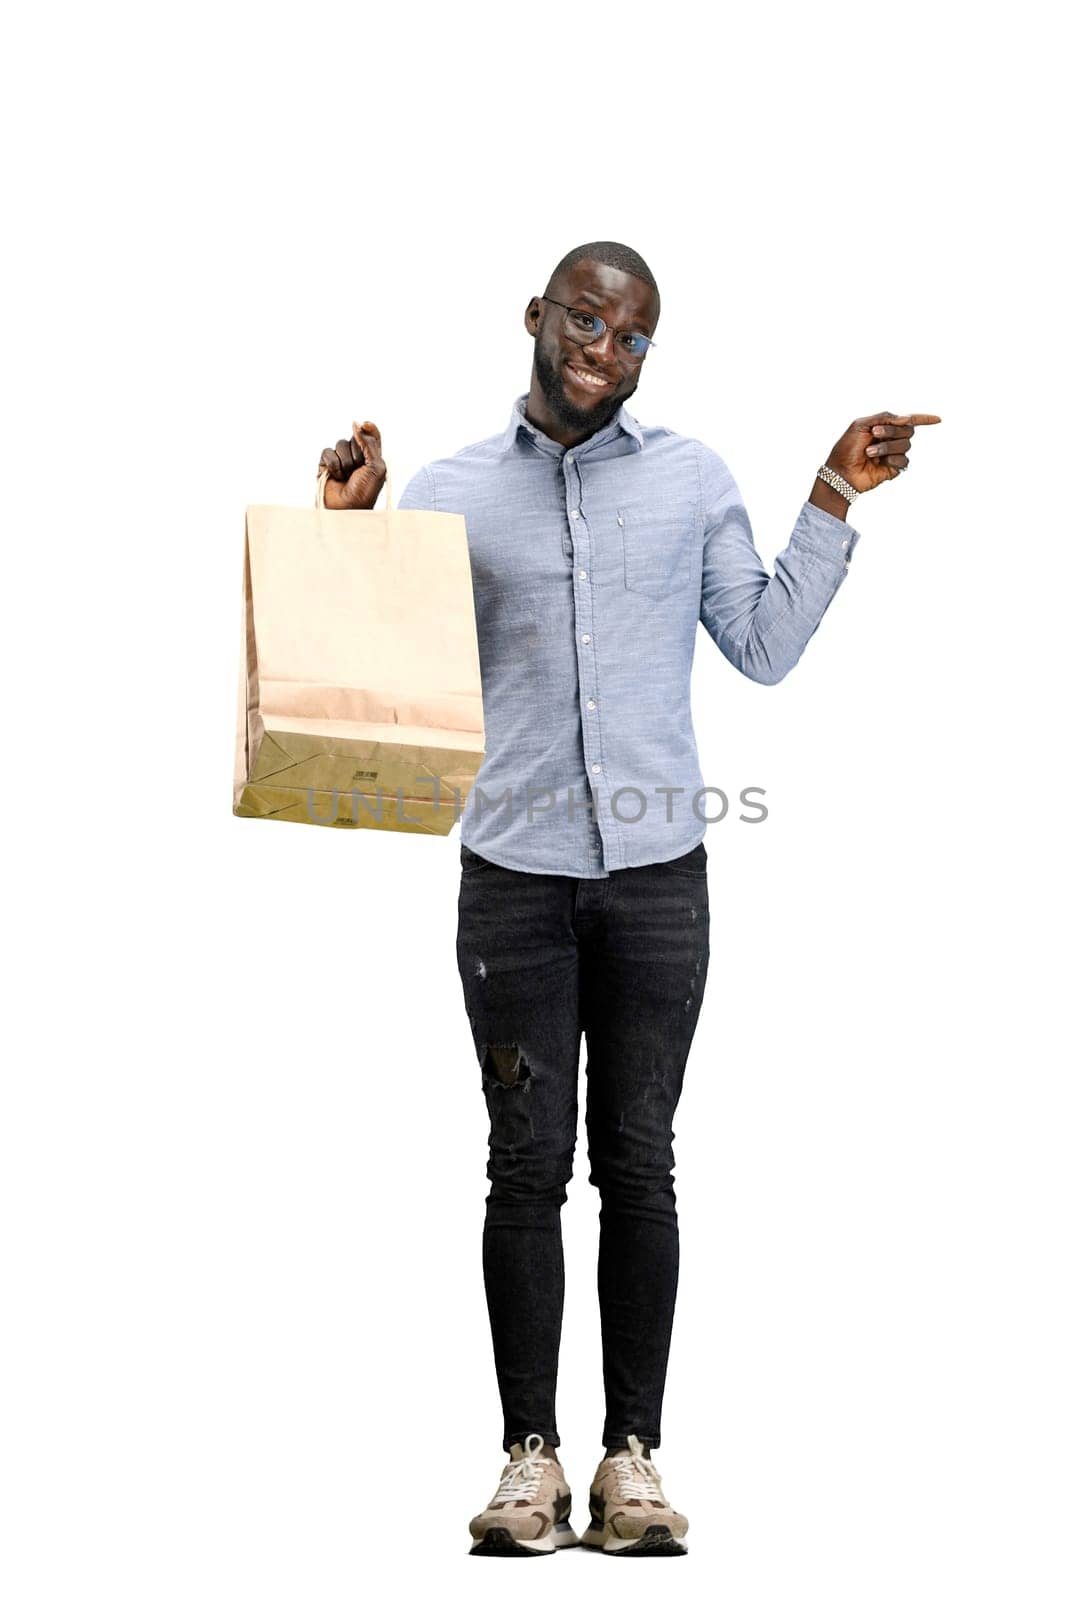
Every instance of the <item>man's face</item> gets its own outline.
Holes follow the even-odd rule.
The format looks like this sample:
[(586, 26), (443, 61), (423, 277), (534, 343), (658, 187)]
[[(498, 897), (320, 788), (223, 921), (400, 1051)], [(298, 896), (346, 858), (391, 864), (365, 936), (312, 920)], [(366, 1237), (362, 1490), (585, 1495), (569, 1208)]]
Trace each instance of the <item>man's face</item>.
[[(605, 426), (620, 405), (637, 390), (642, 364), (619, 358), (610, 331), (584, 347), (565, 334), (566, 311), (546, 300), (536, 297), (526, 310), (526, 326), (535, 337), (534, 370), (546, 403), (561, 425), (570, 431), (594, 432)], [(611, 328), (653, 336), (659, 314), (658, 296), (652, 286), (618, 269), (593, 261), (580, 261), (553, 290), (552, 299), (599, 316)]]

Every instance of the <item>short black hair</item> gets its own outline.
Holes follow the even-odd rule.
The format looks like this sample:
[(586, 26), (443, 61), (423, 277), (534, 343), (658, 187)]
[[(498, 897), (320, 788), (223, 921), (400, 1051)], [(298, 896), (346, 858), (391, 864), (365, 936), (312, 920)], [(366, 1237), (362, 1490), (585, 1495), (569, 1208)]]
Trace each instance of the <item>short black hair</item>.
[(580, 261), (590, 260), (615, 268), (639, 279), (651, 287), (659, 301), (659, 291), (655, 278), (642, 256), (630, 247), (616, 241), (597, 241), (578, 246), (567, 253), (559, 262), (551, 274), (544, 293), (549, 296), (562, 277)]

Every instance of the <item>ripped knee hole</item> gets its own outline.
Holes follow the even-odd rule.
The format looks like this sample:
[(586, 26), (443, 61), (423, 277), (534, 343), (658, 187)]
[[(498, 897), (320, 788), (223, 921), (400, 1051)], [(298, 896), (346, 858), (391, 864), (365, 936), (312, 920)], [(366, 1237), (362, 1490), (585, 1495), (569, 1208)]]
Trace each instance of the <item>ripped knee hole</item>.
[(508, 1088), (529, 1080), (531, 1072), (529, 1060), (518, 1045), (508, 1045), (487, 1045), (483, 1048), (481, 1060), (483, 1071), (491, 1071), (500, 1084)]

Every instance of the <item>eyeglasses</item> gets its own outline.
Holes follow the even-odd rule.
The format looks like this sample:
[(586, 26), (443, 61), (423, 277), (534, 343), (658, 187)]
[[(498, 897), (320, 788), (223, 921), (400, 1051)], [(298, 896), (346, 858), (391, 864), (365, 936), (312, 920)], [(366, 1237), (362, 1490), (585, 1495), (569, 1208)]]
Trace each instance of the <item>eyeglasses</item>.
[(621, 332), (615, 328), (610, 328), (603, 319), (589, 312), (564, 305), (546, 296), (540, 298), (565, 310), (564, 329), (565, 335), (583, 347), (599, 340), (606, 331), (612, 332), (616, 356), (622, 361), (632, 363), (643, 360), (649, 348), (653, 347), (655, 341), (640, 333), (631, 331)]

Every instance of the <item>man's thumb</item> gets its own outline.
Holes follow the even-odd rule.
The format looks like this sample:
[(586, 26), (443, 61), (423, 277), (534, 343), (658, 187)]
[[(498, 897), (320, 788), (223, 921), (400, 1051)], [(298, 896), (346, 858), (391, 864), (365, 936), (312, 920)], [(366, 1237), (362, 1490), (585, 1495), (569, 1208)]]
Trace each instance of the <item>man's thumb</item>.
[(356, 428), (356, 436), (363, 451), (365, 461), (378, 465), (382, 465), (382, 459), (380, 445), (380, 438), (372, 425)]

